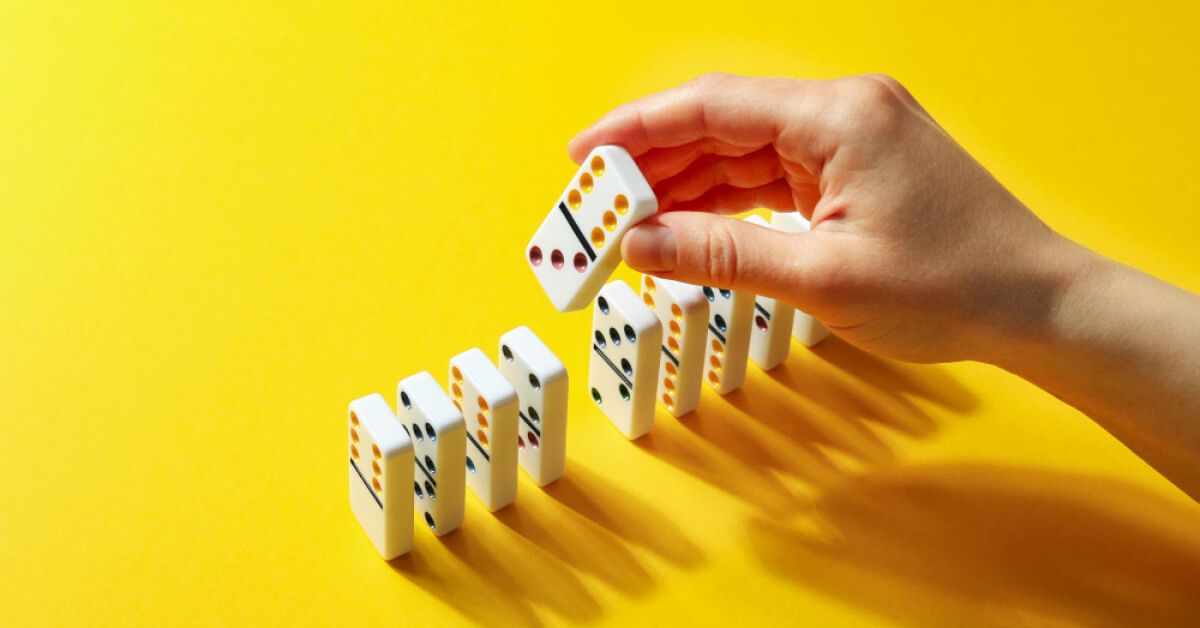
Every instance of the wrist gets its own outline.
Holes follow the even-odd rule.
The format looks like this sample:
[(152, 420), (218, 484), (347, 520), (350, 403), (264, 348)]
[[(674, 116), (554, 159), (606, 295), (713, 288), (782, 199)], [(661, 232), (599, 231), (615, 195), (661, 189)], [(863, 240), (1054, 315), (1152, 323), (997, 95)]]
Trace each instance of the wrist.
[(1015, 268), (1010, 287), (995, 306), (1001, 314), (990, 319), (995, 323), (982, 333), (987, 339), (981, 360), (1021, 375), (1031, 375), (1030, 369), (1053, 368), (1054, 358), (1072, 354), (1070, 348), (1102, 304), (1105, 285), (1111, 284), (1116, 264), (1056, 233), (1048, 231), (1046, 239), (1037, 246), (1029, 247)]

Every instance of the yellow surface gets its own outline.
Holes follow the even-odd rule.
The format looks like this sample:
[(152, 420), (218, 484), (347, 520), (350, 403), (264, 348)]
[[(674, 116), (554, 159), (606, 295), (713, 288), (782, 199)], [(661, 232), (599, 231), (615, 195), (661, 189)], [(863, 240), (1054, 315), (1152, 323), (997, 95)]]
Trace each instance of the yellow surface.
[[(5, 3), (0, 18), (0, 624), (332, 624), (433, 626), (460, 623), (640, 622), (979, 625), (1166, 622), (1200, 614), (1200, 509), (1081, 415), (1013, 377), (981, 364), (917, 367), (870, 358), (834, 340), (813, 353), (798, 346), (786, 366), (768, 376), (753, 368), (744, 390), (722, 399), (706, 391), (699, 413), (680, 421), (661, 414), (651, 436), (632, 444), (619, 437), (585, 395), (588, 313), (556, 314), (522, 262), (522, 248), (573, 170), (563, 146), (575, 132), (612, 106), (710, 70), (817, 77), (881, 70), (902, 79), (946, 128), (1054, 226), (1099, 250), (1194, 290), (1200, 289), (1197, 206), (1200, 54), (1195, 3), (1060, 6), (1048, 1), (984, 11), (960, 2), (687, 3), (686, 9), (600, 2), (518, 7), (348, 2), (318, 6), (151, 2), (73, 7), (41, 2)], [(517, 504), (493, 517), (470, 496), (465, 528), (441, 541), (420, 530), (410, 557), (380, 562), (348, 510), (344, 409), (350, 399), (377, 390), (392, 400), (398, 378), (425, 368), (443, 382), (448, 357), (474, 345), (494, 356), (499, 333), (528, 323), (564, 358), (573, 379), (568, 475), (544, 492), (523, 479)]]

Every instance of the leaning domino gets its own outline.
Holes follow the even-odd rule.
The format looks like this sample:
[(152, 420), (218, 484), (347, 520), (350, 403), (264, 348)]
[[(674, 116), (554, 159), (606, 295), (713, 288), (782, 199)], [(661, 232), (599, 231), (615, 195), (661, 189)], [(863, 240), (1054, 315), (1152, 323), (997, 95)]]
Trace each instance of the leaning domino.
[(349, 436), (349, 492), (351, 509), (378, 552), (386, 560), (406, 553), (411, 548), (413, 537), (413, 504), (408, 495), (408, 488), (413, 480), (413, 450), (411, 442), (383, 397), (376, 393), (351, 401), (348, 408)]
[[(829, 336), (829, 330), (816, 319), (800, 310), (796, 310), (792, 327), (792, 336), (804, 345), (810, 347)], [(774, 228), (787, 232), (805, 232), (810, 230), (810, 223), (798, 211), (772, 213), (771, 223)]]
[(620, 240), (629, 227), (657, 212), (657, 201), (650, 186), (638, 169), (633, 159), (623, 148), (616, 146), (599, 146), (591, 152), (526, 247), (526, 259), (546, 294), (559, 311), (579, 310), (592, 300), (620, 261)]
[(505, 333), (500, 339), (498, 363), (501, 372), (517, 392), (519, 403), (519, 419), (517, 442), (520, 465), (539, 486), (544, 486), (562, 475), (565, 467), (568, 378), (566, 370), (562, 363), (554, 354), (528, 327), (522, 326)]
[(701, 289), (709, 302), (708, 343), (706, 350), (706, 380), (720, 394), (726, 394), (740, 387), (744, 382), (746, 372), (755, 295), (742, 291), (714, 288), (705, 286)]
[(641, 284), (642, 300), (654, 311), (661, 323), (664, 342), (661, 347), (661, 363), (658, 384), (658, 398), (672, 415), (681, 416), (694, 410), (699, 403), (703, 371), (709, 306), (701, 287), (672, 280), (644, 275)]
[(657, 357), (662, 341), (662, 329), (655, 315), (624, 281), (616, 280), (604, 287), (595, 301), (592, 329), (592, 350), (589, 366), (589, 386), (592, 398), (618, 430), (629, 439), (634, 439), (649, 431), (653, 423), (656, 392)]
[(464, 519), (465, 483), (463, 462), (465, 455), (465, 427), (462, 415), (450, 401), (429, 372), (420, 372), (399, 382), (397, 392), (399, 417), (402, 425), (415, 441), (413, 501), (418, 512), (435, 536), (442, 536), (458, 528)]
[(468, 444), (466, 456), (467, 484), (488, 510), (495, 511), (513, 502), (517, 493), (517, 449), (518, 397), (513, 387), (481, 350), (475, 348), (459, 354), (450, 360), (450, 389), (453, 400), (463, 413)]
[[(785, 361), (789, 352), (795, 309), (787, 304), (758, 294), (755, 299), (754, 324), (751, 334), (750, 349), (750, 359), (764, 370), (769, 370)], [(771, 228), (767, 221), (755, 214), (744, 219), (748, 222), (766, 228)]]

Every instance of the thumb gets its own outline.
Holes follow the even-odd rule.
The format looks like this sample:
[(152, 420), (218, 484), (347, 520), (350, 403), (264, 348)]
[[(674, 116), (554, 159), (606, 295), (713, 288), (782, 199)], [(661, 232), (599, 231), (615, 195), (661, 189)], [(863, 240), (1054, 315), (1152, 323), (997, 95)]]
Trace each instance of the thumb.
[(810, 233), (788, 233), (707, 212), (678, 211), (658, 214), (631, 228), (622, 239), (622, 254), (627, 264), (639, 271), (692, 284), (742, 290), (784, 300), (802, 308), (813, 281), (815, 262), (819, 255), (817, 239)]

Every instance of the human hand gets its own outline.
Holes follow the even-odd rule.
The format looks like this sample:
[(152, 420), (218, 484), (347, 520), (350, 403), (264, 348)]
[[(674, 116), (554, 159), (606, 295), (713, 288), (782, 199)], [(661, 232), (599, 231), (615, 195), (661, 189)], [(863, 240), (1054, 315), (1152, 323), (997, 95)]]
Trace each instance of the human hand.
[[(1079, 248), (1049, 229), (972, 158), (927, 113), (898, 82), (880, 75), (821, 81), (707, 75), (688, 83), (617, 108), (570, 141), (569, 154), (578, 163), (598, 144), (620, 144), (633, 155), (659, 198), (660, 213), (630, 230), (621, 244), (625, 261), (637, 270), (686, 282), (745, 290), (781, 299), (817, 317), (840, 337), (866, 350), (910, 361), (993, 360), (1018, 333), (1028, 334), (1048, 317), (1075, 267), (1083, 263)], [(799, 211), (813, 223), (811, 233), (781, 233), (721, 216), (761, 207), (779, 211)]]

